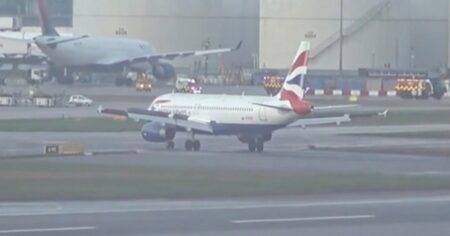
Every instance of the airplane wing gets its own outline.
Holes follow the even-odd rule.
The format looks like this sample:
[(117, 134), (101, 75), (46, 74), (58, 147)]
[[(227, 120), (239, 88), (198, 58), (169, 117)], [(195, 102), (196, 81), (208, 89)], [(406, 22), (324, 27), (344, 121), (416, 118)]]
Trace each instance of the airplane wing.
[(0, 39), (1, 39), (28, 44), (34, 43), (33, 38), (39, 35), (35, 33), (30, 33), (12, 32), (1, 32), (0, 35)]
[(0, 64), (14, 64), (37, 65), (42, 64), (48, 60), (45, 56), (38, 54), (30, 54), (32, 55), (24, 54), (0, 54)]
[(208, 133), (213, 133), (213, 129), (211, 125), (211, 121), (200, 119), (193, 117), (184, 115), (174, 114), (163, 112), (151, 111), (142, 109), (132, 108), (128, 109), (127, 111), (111, 109), (104, 109), (100, 106), (97, 111), (101, 114), (128, 118), (132, 119), (136, 121), (146, 121), (157, 122), (172, 125), (189, 130), (195, 130)]
[(135, 64), (145, 62), (152, 62), (160, 60), (173, 60), (177, 58), (182, 58), (194, 56), (204, 56), (208, 55), (225, 53), (235, 51), (241, 48), (243, 42), (242, 41), (234, 48), (222, 48), (209, 50), (187, 51), (174, 52), (155, 54), (144, 56), (132, 58), (112, 58), (96, 62), (100, 65), (112, 65), (131, 64)]

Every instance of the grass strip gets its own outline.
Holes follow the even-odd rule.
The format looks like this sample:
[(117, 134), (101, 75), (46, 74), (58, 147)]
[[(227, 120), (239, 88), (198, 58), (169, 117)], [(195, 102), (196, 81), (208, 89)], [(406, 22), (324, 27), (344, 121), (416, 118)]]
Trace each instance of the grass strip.
[(116, 166), (105, 164), (92, 164), (68, 163), (57, 160), (46, 161), (38, 160), (0, 160), (0, 201), (34, 201), (95, 200), (164, 199), (224, 198), (233, 197), (270, 196), (284, 196), (302, 194), (335, 193), (352, 191), (427, 190), (433, 190), (450, 189), (450, 181), (446, 178), (419, 176), (390, 176), (374, 174), (357, 173), (353, 174), (309, 173), (290, 171), (257, 171), (220, 169), (210, 168), (186, 168), (162, 166)]
[(4, 120), (0, 120), (0, 132), (118, 132), (139, 131), (141, 126), (140, 124), (130, 120), (122, 121), (99, 117), (100, 118), (65, 118), (43, 119), (24, 119)]

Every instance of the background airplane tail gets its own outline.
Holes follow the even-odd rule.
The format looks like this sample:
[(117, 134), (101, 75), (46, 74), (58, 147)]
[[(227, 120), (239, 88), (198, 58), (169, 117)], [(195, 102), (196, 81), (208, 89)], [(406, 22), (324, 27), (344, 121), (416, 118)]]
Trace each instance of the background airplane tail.
[(305, 77), (307, 73), (307, 66), (310, 47), (310, 42), (303, 41), (300, 45), (291, 67), (280, 92), (277, 97), (283, 101), (289, 101), (294, 111), (299, 114), (308, 114), (311, 110), (311, 106), (307, 103), (303, 101), (304, 95), (304, 91), (303, 86)]
[(59, 36), (58, 32), (55, 29), (52, 24), (50, 20), (49, 14), (48, 5), (46, 0), (37, 0), (38, 7), (40, 19), (41, 27), (42, 31), (42, 35), (47, 36)]

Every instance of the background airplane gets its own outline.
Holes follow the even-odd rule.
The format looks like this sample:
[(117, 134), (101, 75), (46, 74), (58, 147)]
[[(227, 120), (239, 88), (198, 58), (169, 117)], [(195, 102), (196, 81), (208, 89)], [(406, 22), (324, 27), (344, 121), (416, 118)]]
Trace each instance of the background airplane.
[(37, 0), (41, 22), (42, 31), (42, 35), (35, 37), (27, 42), (36, 44), (39, 48), (48, 58), (51, 65), (51, 74), (55, 75), (61, 83), (69, 83), (73, 82), (73, 77), (70, 72), (77, 71), (90, 71), (123, 72), (123, 76), (117, 79), (125, 79), (126, 75), (129, 71), (146, 72), (151, 70), (155, 78), (159, 80), (167, 80), (175, 77), (176, 73), (174, 67), (170, 64), (162, 61), (193, 56), (204, 56), (212, 54), (220, 54), (237, 50), (241, 47), (242, 43), (241, 41), (236, 48), (224, 48), (208, 50), (171, 52), (165, 53), (159, 53), (147, 42), (140, 40), (123, 38), (79, 36), (61, 36), (54, 28), (49, 18), (47, 3), (45, 0)]
[[(279, 129), (305, 127), (309, 125), (338, 124), (351, 121), (350, 114), (343, 111), (356, 106), (346, 106), (313, 107), (309, 102), (304, 100), (304, 91), (302, 87), (307, 70), (308, 53), (310, 48), (310, 42), (302, 42), (292, 64), (282, 89), (276, 97), (260, 96), (212, 95), (175, 94), (175, 93), (163, 95), (154, 100), (148, 110), (136, 109), (129, 109), (125, 111), (99, 108), (99, 113), (120, 116), (124, 116), (134, 119), (148, 122), (142, 129), (142, 137), (146, 140), (152, 142), (167, 142), (168, 149), (174, 149), (173, 140), (177, 132), (188, 132), (188, 138), (184, 145), (187, 151), (200, 151), (200, 141), (195, 139), (195, 134), (222, 135), (230, 135), (237, 136), (240, 141), (247, 144), (250, 152), (262, 152), (264, 148), (264, 143), (270, 141), (272, 137), (272, 133)], [(377, 112), (365, 115), (386, 115)], [(314, 115), (321, 116), (315, 119)]]

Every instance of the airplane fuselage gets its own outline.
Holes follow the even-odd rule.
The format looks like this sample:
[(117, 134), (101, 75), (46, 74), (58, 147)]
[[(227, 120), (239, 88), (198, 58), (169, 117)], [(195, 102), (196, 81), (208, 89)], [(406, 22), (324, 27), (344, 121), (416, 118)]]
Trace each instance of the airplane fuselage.
[(279, 101), (276, 97), (254, 96), (224, 95), (182, 94), (167, 94), (157, 98), (148, 109), (151, 110), (186, 115), (200, 121), (212, 121), (212, 126), (215, 135), (264, 134), (271, 133), (275, 130), (282, 128), (302, 117), (291, 111), (286, 111), (259, 105), (257, 104), (288, 105), (285, 101)]
[[(40, 36), (33, 39), (38, 46), (49, 58), (55, 65), (62, 67), (75, 67), (92, 66), (106, 64), (121, 58), (133, 58), (151, 55), (155, 53), (155, 51), (151, 45), (147, 42), (139, 40), (121, 38), (81, 37), (72, 41), (70, 37), (48, 36)], [(57, 42), (62, 40), (67, 40), (67, 42), (57, 44), (53, 47), (45, 46), (53, 41)]]

